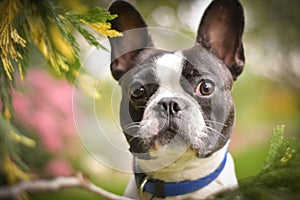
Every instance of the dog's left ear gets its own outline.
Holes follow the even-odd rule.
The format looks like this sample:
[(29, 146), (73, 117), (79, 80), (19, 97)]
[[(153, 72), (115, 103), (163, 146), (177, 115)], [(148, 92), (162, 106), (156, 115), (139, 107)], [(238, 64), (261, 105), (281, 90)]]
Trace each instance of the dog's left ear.
[(203, 17), (198, 30), (197, 38), (197, 42), (201, 44), (205, 48), (214, 53), (226, 64), (230, 71), (232, 75), (235, 81), (237, 77), (242, 72), (245, 62), (245, 60), (242, 42), (242, 36), (244, 28), (244, 15), (242, 6), (238, 0), (213, 0), (204, 13)]

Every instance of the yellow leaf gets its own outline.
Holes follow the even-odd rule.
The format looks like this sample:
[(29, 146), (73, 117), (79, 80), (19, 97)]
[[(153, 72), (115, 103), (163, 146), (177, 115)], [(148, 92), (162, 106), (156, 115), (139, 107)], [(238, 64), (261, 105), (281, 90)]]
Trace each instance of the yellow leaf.
[[(14, 21), (20, 11), (19, 7), (21, 4), (19, 0), (4, 0), (0, 2), (0, 20), (1, 18), (0, 25), (0, 54), (3, 65), (4, 70), (9, 80), (12, 80), (12, 73), (14, 72), (14, 68), (12, 62), (20, 63), (23, 58), (18, 49), (16, 49), (16, 44), (23, 48), (27, 47), (26, 46), (26, 41), (19, 35), (17, 31), (14, 27)], [(23, 74), (22, 70), (21, 65), (18, 65), (20, 73), (21, 79)]]
[(18, 181), (19, 180), (27, 180), (31, 178), (31, 174), (26, 173), (19, 168), (10, 158), (9, 156), (5, 156), (4, 161), (4, 169), (5, 173), (8, 177), (7, 176), (9, 184), (10, 183), (14, 183)]
[(4, 109), (4, 115), (7, 121), (10, 121), (11, 117), (11, 115), (10, 111), (6, 106)]
[(58, 25), (51, 25), (50, 28), (50, 37), (56, 50), (67, 59), (68, 63), (75, 63), (76, 61), (75, 53), (74, 52), (72, 47), (63, 37), (57, 26)]
[(9, 135), (8, 136), (13, 140), (18, 143), (20, 143), (28, 147), (34, 147), (36, 144), (37, 143), (33, 140), (23, 135), (18, 134), (15, 132), (11, 130), (11, 131), (8, 132)]
[(57, 62), (58, 66), (59, 66), (65, 71), (69, 71), (69, 66), (63, 61), (61, 57), (57, 56)]
[[(48, 54), (49, 49), (47, 48), (46, 41), (46, 29), (45, 25), (40, 16), (37, 16), (31, 13), (28, 13), (26, 12), (25, 15), (26, 20), (29, 26), (29, 30), (25, 30), (28, 38), (31, 38), (34, 43), (38, 48), (44, 57), (48, 60), (49, 58), (49, 52)], [(29, 16), (28, 14), (29, 14), (31, 15)]]
[(84, 20), (82, 20), (80, 21), (94, 29), (95, 30), (99, 33), (105, 36), (111, 37), (115, 37), (122, 36), (122, 33), (118, 32), (119, 31), (113, 30), (111, 29), (111, 25), (109, 24), (99, 22), (97, 23), (91, 23)]
[(91, 76), (87, 74), (81, 73), (80, 72), (77, 78), (78, 87), (82, 90), (88, 95), (96, 99), (99, 99), (101, 96), (99, 92), (98, 90), (97, 92), (97, 85), (98, 83), (96, 79)]

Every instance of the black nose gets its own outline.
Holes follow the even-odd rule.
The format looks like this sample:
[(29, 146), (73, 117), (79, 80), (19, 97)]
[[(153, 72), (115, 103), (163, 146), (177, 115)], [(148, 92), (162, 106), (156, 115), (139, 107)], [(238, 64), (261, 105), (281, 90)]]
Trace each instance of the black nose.
[(173, 97), (164, 97), (166, 98), (162, 98), (158, 103), (163, 111), (170, 115), (175, 115), (184, 108), (179, 98)]

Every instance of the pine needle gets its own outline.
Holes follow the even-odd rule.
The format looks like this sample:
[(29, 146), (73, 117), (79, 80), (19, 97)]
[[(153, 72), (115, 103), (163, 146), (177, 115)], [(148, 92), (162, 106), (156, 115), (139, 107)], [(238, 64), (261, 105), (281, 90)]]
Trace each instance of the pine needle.
[(273, 130), (273, 134), (271, 138), (267, 157), (266, 157), (264, 165), (257, 175), (251, 178), (246, 180), (242, 180), (238, 189), (234, 191), (221, 194), (217, 199), (226, 199), (230, 200), (235, 199), (251, 200), (256, 199), (262, 200), (267, 199), (299, 199), (300, 193), (300, 146), (299, 142), (292, 140), (285, 139), (283, 135), (284, 131), (284, 126), (278, 126)]
[[(98, 41), (96, 37), (88, 29), (89, 26), (103, 36), (111, 37), (120, 36), (120, 33), (111, 29), (111, 25), (108, 21), (117, 17), (102, 9), (98, 8), (94, 8), (84, 13), (76, 13), (62, 8), (59, 0), (44, 1), (30, 0), (0, 0), (0, 100), (0, 170), (4, 171), (11, 182), (21, 179), (27, 179), (25, 171), (27, 167), (22, 161), (18, 146), (23, 145), (30, 147), (35, 146), (35, 141), (21, 134), (13, 125), (11, 121), (14, 115), (14, 111), (12, 103), (12, 90), (17, 88), (15, 84), (16, 76), (23, 80), (26, 75), (26, 64), (28, 60), (28, 50), (29, 46), (36, 46), (39, 51), (50, 67), (58, 76), (66, 79), (73, 85), (79, 73), (81, 65), (79, 45), (72, 32), (77, 31), (86, 39), (89, 44), (106, 50)], [(86, 90), (96, 98), (100, 95), (90, 89), (88, 85)], [(92, 77), (84, 79), (93, 84)], [(86, 73), (83, 77), (89, 76)]]

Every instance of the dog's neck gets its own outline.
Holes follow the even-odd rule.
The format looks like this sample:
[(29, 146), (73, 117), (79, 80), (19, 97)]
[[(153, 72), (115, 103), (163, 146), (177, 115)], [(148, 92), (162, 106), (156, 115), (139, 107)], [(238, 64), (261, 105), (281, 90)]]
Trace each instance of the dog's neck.
[[(213, 196), (222, 191), (231, 189), (236, 188), (238, 184), (237, 181), (234, 170), (234, 164), (231, 155), (227, 152), (228, 142), (224, 147), (213, 154), (210, 157), (202, 159), (191, 158), (192, 154), (191, 153), (187, 153), (177, 160), (172, 164), (162, 169), (151, 172), (147, 172), (147, 175), (152, 178), (160, 180), (166, 182), (179, 182), (189, 180), (196, 180), (207, 176), (218, 168), (224, 159), (224, 157), (227, 153), (227, 158), (225, 165), (223, 169), (217, 177), (212, 182), (200, 189), (190, 193), (187, 193), (183, 195), (166, 197), (165, 199), (171, 200), (178, 199), (205, 199)], [(129, 188), (136, 188), (131, 190), (126, 190), (125, 195), (129, 197), (135, 198), (139, 198), (138, 193), (139, 189), (136, 185), (136, 180), (132, 180), (129, 185)], [(136, 160), (137, 163), (145, 170), (149, 169), (149, 162), (142, 160)], [(142, 199), (150, 199), (152, 195), (144, 191)], [(159, 197), (154, 199), (160, 199)]]
[(136, 160), (138, 165), (142, 171), (146, 173), (149, 177), (167, 182), (176, 182), (188, 180), (193, 180), (201, 178), (206, 176), (215, 170), (220, 164), (224, 158), (225, 154), (227, 153), (228, 143), (225, 146), (210, 156), (206, 158), (200, 159), (195, 157), (194, 152), (188, 151), (177, 160), (173, 163), (168, 166), (158, 170), (154, 171), (150, 171), (151, 167), (151, 161), (138, 159)]

